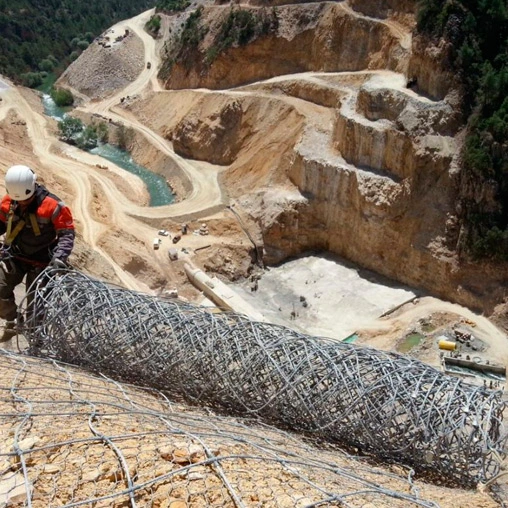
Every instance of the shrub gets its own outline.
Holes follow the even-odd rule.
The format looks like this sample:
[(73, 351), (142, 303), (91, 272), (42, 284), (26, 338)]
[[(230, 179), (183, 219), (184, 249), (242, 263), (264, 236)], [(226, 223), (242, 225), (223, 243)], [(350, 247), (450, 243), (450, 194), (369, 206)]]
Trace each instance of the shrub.
[(92, 124), (85, 127), (80, 136), (77, 136), (76, 143), (78, 147), (84, 150), (88, 150), (92, 149), (96, 147), (98, 143), (98, 136), (96, 128)]
[(23, 85), (32, 88), (36, 88), (42, 84), (43, 80), (43, 78), (42, 73), (38, 72), (30, 72), (28, 73), (20, 75)]
[(220, 29), (212, 47), (210, 47), (204, 60), (209, 66), (217, 56), (231, 46), (241, 46), (247, 44), (258, 37), (277, 29), (278, 25), (277, 13), (274, 7), (269, 14), (265, 9), (261, 9), (255, 12), (250, 10), (231, 8), (227, 17), (221, 24)]
[(48, 59), (44, 59), (39, 63), (39, 67), (41, 70), (42, 71), (50, 72), (54, 69), (55, 65), (55, 64), (52, 60)]
[(187, 48), (197, 47), (204, 37), (206, 33), (206, 29), (200, 25), (200, 20), (203, 8), (201, 6), (189, 15), (184, 25), (183, 30), (180, 36), (180, 48), (184, 50)]
[(156, 7), (157, 11), (162, 11), (170, 13), (182, 11), (186, 9), (190, 4), (190, 0), (158, 0)]
[(62, 107), (72, 106), (74, 102), (74, 97), (71, 91), (67, 89), (61, 88), (57, 89), (53, 88), (50, 95), (57, 106)]
[(62, 140), (70, 144), (75, 145), (84, 150), (89, 150), (96, 147), (99, 142), (107, 142), (108, 138), (108, 127), (106, 123), (102, 122), (97, 124), (93, 123), (89, 125), (85, 125), (80, 119), (67, 116), (57, 124), (61, 135)]
[(146, 23), (145, 28), (147, 32), (155, 36), (159, 34), (161, 26), (161, 19), (160, 15), (156, 14), (157, 15), (151, 16), (150, 20)]
[(62, 140), (70, 144), (77, 144), (77, 140), (83, 131), (84, 129), (84, 124), (80, 119), (66, 116), (63, 120), (58, 122), (58, 127), (60, 132), (60, 136)]
[(474, 257), (479, 258), (487, 258), (499, 261), (508, 261), (508, 229), (502, 230), (496, 226), (494, 226), (478, 237), (473, 243), (471, 247), (471, 252)]

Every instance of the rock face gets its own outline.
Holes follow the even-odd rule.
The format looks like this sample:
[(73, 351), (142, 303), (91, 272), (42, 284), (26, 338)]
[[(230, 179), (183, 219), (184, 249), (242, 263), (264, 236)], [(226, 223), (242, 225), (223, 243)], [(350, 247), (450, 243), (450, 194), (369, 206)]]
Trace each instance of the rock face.
[(311, 250), (331, 251), (369, 269), (441, 297), (489, 312), (507, 295), (508, 268), (461, 261), (456, 248), (460, 233), (457, 216), (457, 189), (464, 121), (460, 113), (460, 90), (448, 70), (448, 49), (413, 37), (415, 1), (403, 0), (366, 1), (352, 0), (348, 2), (297, 4), (276, 7), (277, 28), (245, 45), (229, 48), (207, 67), (202, 56), (208, 51), (230, 6), (207, 7), (202, 11), (200, 24), (210, 27), (206, 36), (184, 62), (175, 62), (164, 84), (169, 89), (204, 87), (221, 92), (183, 91), (188, 109), (174, 113), (175, 103), (154, 95), (132, 107), (139, 115), (157, 111), (167, 121), (152, 120), (152, 126), (172, 140), (176, 151), (185, 156), (227, 166), (222, 180), (231, 197), (257, 222), (263, 236), (265, 263), (272, 264)]
[[(169, 89), (196, 88), (203, 87), (215, 89), (232, 87), (271, 77), (308, 71), (353, 71), (384, 68), (404, 72), (407, 61), (407, 48), (400, 45), (396, 29), (385, 22), (373, 20), (352, 11), (345, 2), (317, 2), (308, 4), (292, 4), (276, 8), (275, 22), (271, 12), (265, 14), (274, 27), (266, 33), (239, 47), (231, 47), (219, 53), (210, 65), (205, 56), (210, 48), (218, 47), (220, 36), (216, 36), (220, 25), (224, 22), (230, 11), (230, 6), (205, 8), (201, 17), (204, 23), (210, 26), (209, 33), (195, 52), (189, 51), (184, 61), (174, 63), (164, 86)], [(260, 9), (254, 8), (251, 16), (260, 16)]]

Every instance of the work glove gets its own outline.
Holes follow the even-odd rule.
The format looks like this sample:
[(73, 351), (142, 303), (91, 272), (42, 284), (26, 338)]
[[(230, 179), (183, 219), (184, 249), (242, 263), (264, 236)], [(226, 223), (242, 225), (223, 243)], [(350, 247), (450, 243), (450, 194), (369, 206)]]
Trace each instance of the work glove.
[(50, 262), (48, 266), (49, 268), (53, 269), (57, 269), (59, 270), (68, 268), (68, 266), (66, 262), (59, 258), (55, 257), (53, 257)]

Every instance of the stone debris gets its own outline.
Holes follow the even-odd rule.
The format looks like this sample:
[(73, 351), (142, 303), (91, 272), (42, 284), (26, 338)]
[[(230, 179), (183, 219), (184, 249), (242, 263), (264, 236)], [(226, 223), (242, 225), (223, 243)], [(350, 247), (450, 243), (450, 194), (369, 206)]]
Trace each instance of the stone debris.
[(121, 44), (104, 40), (99, 43), (90, 45), (80, 56), (76, 61), (72, 62), (59, 79), (59, 83), (63, 86), (67, 83), (73, 88), (92, 98), (104, 98), (132, 83), (145, 68), (144, 57), (144, 47), (142, 41), (134, 33), (122, 39)]
[(28, 498), (28, 494), (31, 497), (33, 489), (33, 485), (31, 483), (27, 488), (23, 474), (11, 472), (0, 476), (0, 507), (19, 506), (23, 506)]

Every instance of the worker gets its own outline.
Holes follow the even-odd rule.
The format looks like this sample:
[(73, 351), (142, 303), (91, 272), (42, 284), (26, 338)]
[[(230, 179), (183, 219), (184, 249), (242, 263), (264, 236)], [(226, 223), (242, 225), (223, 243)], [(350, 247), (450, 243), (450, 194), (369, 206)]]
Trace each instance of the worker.
[(66, 262), (74, 246), (75, 230), (73, 218), (70, 209), (55, 195), (51, 193), (42, 185), (36, 182), (36, 175), (32, 169), (24, 165), (16, 165), (9, 168), (5, 176), (6, 195), (0, 201), (0, 235), (5, 234), (3, 246), (4, 255), (0, 267), (0, 317), (6, 320), (5, 334), (16, 328), (17, 308), (14, 292), (15, 287), (21, 283), (26, 274), (25, 287), (27, 291), (27, 313), (31, 308), (33, 297), (28, 291), (32, 283), (47, 266), (60, 269), (67, 266)]

